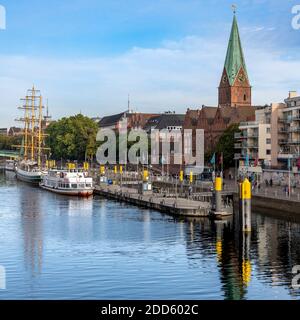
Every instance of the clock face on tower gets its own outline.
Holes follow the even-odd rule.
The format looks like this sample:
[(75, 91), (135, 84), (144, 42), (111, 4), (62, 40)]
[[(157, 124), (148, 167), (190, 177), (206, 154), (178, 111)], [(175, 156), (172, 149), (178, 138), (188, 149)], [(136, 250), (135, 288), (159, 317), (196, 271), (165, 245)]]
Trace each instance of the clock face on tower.
[(245, 77), (244, 73), (241, 73), (238, 78), (239, 82), (244, 82), (245, 81)]

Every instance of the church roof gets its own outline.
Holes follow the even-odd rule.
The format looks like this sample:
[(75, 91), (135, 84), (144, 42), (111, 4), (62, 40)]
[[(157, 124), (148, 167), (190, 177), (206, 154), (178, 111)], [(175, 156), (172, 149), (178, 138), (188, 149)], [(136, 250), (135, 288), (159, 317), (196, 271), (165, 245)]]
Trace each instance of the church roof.
[(227, 52), (225, 63), (225, 67), (229, 81), (230, 85), (233, 85), (236, 78), (241, 68), (242, 67), (243, 67), (245, 74), (248, 78), (246, 66), (242, 47), (239, 32), (236, 16), (234, 15), (232, 27)]

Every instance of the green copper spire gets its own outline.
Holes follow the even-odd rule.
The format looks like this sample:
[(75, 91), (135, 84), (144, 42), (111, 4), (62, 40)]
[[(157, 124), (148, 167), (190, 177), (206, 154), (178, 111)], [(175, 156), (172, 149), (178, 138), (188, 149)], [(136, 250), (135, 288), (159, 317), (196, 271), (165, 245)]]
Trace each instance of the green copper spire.
[(243, 67), (245, 75), (248, 78), (246, 66), (241, 43), (236, 16), (234, 15), (231, 33), (225, 62), (225, 67), (229, 81), (230, 85), (233, 85), (236, 78), (239, 72), (241, 67)]

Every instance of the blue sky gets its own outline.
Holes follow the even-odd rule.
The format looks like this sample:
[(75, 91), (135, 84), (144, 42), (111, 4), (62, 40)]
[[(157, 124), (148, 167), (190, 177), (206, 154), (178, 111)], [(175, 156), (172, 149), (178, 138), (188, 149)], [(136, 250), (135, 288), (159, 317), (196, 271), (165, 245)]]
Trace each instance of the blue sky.
[[(54, 0), (50, 1), (32, 0), (0, 0), (0, 4), (6, 8), (7, 29), (0, 32), (0, 126), (12, 125), (18, 113), (16, 107), (19, 100), (33, 83), (38, 87), (49, 101), (50, 110), (54, 118), (81, 112), (90, 116), (101, 116), (124, 110), (127, 104), (127, 94), (130, 93), (133, 108), (138, 111), (158, 111), (174, 110), (185, 113), (187, 107), (196, 108), (203, 104), (217, 105), (217, 88), (223, 67), (232, 20), (231, 1), (225, 0), (162, 0), (158, 1), (146, 0), (106, 0)], [(236, 0), (238, 21), (250, 79), (253, 87), (253, 103), (260, 104), (282, 101), (287, 95), (288, 91), (300, 89), (299, 79), (300, 57), (300, 31), (293, 30), (291, 26), (292, 15), (291, 10), (295, 4), (300, 4), (300, 0)]]

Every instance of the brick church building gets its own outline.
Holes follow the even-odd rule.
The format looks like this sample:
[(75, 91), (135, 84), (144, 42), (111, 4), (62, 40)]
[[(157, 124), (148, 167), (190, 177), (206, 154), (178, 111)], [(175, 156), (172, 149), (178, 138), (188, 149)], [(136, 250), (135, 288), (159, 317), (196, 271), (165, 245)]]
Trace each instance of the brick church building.
[[(203, 106), (197, 110), (192, 110), (188, 109), (185, 118), (184, 125), (184, 129), (205, 129), (205, 150), (209, 151), (215, 146), (223, 132), (230, 126), (237, 123), (255, 120), (255, 109), (252, 105), (251, 99), (252, 97), (252, 90), (249, 79), (240, 38), (236, 16), (234, 14), (232, 27), (224, 66), (218, 90), (218, 107)], [(195, 141), (193, 141), (193, 152), (196, 151)]]

